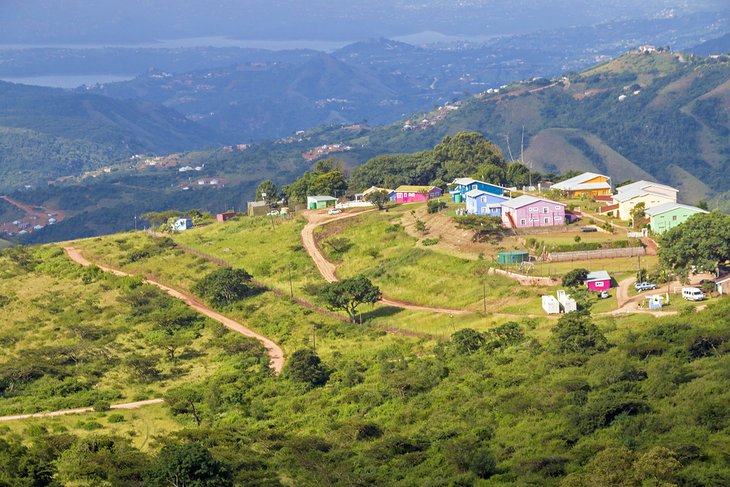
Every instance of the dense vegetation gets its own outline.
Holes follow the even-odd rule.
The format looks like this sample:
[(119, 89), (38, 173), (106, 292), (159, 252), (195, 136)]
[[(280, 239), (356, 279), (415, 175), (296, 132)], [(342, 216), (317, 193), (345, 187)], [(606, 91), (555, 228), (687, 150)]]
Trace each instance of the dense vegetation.
[(115, 163), (137, 153), (166, 153), (219, 144), (223, 139), (212, 130), (201, 127), (173, 110), (139, 101), (117, 100), (90, 94), (75, 94), (60, 90), (0, 82), (0, 156), (2, 163), (0, 170), (0, 191), (26, 184), (36, 184), (60, 177), (79, 174), (84, 171)]

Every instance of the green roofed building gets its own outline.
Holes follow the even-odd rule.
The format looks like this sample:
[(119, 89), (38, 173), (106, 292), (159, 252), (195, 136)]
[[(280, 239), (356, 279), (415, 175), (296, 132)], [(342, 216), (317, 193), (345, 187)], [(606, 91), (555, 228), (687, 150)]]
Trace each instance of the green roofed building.
[(529, 253), (525, 251), (512, 251), (508, 252), (498, 252), (498, 263), (506, 265), (515, 264), (519, 264), (525, 261), (529, 261)]

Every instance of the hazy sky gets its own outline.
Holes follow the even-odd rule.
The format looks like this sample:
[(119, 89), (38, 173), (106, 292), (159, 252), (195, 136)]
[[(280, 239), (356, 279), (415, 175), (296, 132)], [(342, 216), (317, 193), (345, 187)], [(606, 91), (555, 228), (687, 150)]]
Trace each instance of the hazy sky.
[(160, 39), (212, 36), (230, 36), (242, 39), (299, 39), (351, 41), (383, 36), (392, 37), (426, 31), (436, 31), (448, 34), (491, 36), (602, 22), (619, 18), (670, 15), (699, 10), (729, 9), (727, 0), (435, 0), (407, 1), (395, 0), (57, 0), (0, 0), (0, 43), (38, 44), (59, 43), (137, 43)]

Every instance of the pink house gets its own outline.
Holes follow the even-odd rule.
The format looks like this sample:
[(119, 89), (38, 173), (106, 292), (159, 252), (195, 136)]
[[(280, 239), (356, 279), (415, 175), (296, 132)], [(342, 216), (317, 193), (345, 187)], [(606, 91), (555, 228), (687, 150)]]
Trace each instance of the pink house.
[(565, 223), (565, 204), (537, 197), (524, 195), (501, 203), (502, 209), (502, 222), (504, 227), (509, 228), (519, 228), (542, 227), (562, 225)]
[(420, 202), (424, 202), (430, 199), (440, 197), (442, 193), (441, 188), (430, 186), (407, 186), (403, 185), (395, 189), (395, 201), (403, 203)]
[(607, 271), (596, 271), (588, 274), (585, 283), (589, 290), (598, 292), (610, 289), (611, 287), (611, 278)]

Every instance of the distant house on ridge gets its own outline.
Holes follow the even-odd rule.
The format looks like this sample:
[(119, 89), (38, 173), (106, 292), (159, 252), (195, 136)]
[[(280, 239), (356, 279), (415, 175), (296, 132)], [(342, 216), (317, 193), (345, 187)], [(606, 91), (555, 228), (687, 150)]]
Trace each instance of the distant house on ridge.
[(180, 218), (174, 222), (173, 225), (173, 229), (176, 231), (184, 231), (193, 227), (193, 221), (187, 218)]
[(441, 196), (442, 192), (440, 188), (432, 186), (414, 186), (404, 185), (395, 189), (395, 201), (403, 203), (419, 202), (423, 202), (433, 198), (437, 198)]
[(501, 195), (494, 194), (478, 189), (471, 190), (464, 194), (466, 201), (466, 210), (468, 214), (495, 216), (501, 216), (502, 210), (501, 204), (509, 199), (508, 197)]
[(464, 199), (467, 192), (474, 190), (479, 190), (496, 195), (503, 195), (508, 189), (498, 185), (477, 180), (470, 178), (457, 178), (451, 183), (456, 186), (450, 192), (453, 202), (462, 202)]
[(611, 194), (611, 179), (607, 176), (589, 172), (586, 172), (580, 175), (552, 185), (550, 189), (556, 189), (565, 192), (568, 198), (592, 197), (599, 196), (607, 196)]
[(700, 213), (709, 213), (699, 208), (687, 205), (676, 203), (666, 203), (646, 210), (645, 213), (650, 219), (650, 226), (652, 231), (656, 234), (661, 234), (685, 222), (690, 216)]
[(565, 211), (566, 205), (562, 203), (538, 197), (524, 195), (516, 198), (507, 200), (501, 204), (502, 208), (502, 222), (504, 227), (509, 228), (520, 228), (543, 227), (563, 225), (565, 222)]

